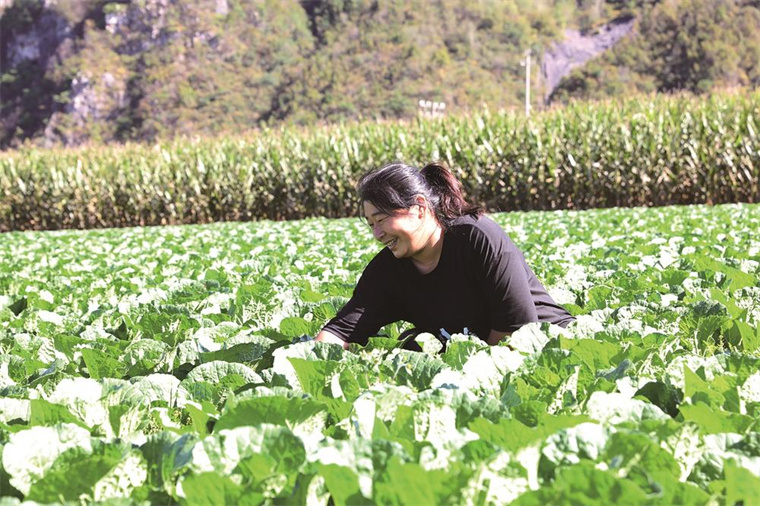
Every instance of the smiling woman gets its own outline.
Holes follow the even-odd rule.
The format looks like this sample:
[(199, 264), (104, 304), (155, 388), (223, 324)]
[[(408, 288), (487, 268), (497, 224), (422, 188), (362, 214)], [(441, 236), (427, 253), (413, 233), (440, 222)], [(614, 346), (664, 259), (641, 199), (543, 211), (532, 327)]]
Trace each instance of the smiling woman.
[(413, 323), (416, 332), (429, 332), (442, 338), (454, 333), (471, 332), (493, 346), (506, 336), (529, 322), (542, 321), (565, 326), (573, 320), (572, 316), (552, 299), (525, 261), (524, 256), (503, 230), (477, 207), (466, 202), (462, 195), (460, 184), (448, 168), (440, 163), (430, 163), (421, 170), (401, 163), (392, 163), (368, 172), (359, 182), (358, 189), (365, 217), (375, 238), (385, 246), (366, 267), (349, 301), (315, 338), (319, 341), (339, 343), (346, 349), (350, 342), (364, 344), (386, 324), (402, 320)]

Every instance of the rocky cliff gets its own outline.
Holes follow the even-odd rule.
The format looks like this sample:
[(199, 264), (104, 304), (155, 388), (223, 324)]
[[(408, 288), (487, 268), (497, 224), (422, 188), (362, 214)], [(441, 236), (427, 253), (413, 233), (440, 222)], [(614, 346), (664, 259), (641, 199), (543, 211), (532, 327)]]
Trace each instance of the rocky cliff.
[(564, 39), (552, 44), (544, 53), (541, 64), (542, 79), (544, 84), (544, 101), (548, 103), (550, 97), (561, 81), (565, 77), (574, 69), (613, 47), (619, 41), (630, 34), (634, 30), (635, 18), (631, 18), (616, 20), (603, 26), (592, 33), (585, 34), (578, 30), (568, 29), (564, 31)]
[(1, 26), (0, 59), (4, 80), (0, 95), (2, 99), (2, 130), (0, 143), (5, 144), (20, 137), (38, 137), (46, 145), (77, 145), (90, 140), (111, 140), (119, 137), (120, 128), (134, 128), (132, 108), (138, 105), (142, 92), (135, 87), (145, 66), (144, 57), (153, 49), (165, 47), (179, 38), (181, 44), (206, 44), (214, 48), (215, 38), (213, 34), (198, 28), (198, 10), (224, 16), (228, 11), (227, 0), (210, 0), (194, 3), (191, 9), (176, 0), (144, 0), (109, 2), (81, 0), (32, 0), (21, 2), (4, 1), (0, 4)]

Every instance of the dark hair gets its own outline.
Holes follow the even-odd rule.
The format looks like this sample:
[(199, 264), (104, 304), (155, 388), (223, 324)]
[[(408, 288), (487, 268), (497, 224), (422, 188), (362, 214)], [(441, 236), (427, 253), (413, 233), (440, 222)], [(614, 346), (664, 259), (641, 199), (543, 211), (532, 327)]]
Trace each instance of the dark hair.
[(382, 212), (391, 214), (401, 209), (408, 209), (417, 204), (416, 197), (420, 195), (425, 197), (439, 223), (445, 228), (456, 218), (465, 215), (479, 216), (483, 213), (483, 208), (468, 203), (463, 197), (460, 183), (449, 169), (442, 163), (430, 163), (420, 170), (405, 164), (396, 162), (385, 165), (370, 171), (361, 178), (357, 186), (360, 200), (370, 202)]

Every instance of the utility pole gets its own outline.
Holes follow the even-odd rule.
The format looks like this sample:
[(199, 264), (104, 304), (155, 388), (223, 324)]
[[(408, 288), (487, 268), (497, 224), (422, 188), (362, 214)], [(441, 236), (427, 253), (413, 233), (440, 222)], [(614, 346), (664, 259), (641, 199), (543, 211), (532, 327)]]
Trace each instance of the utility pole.
[(526, 66), (525, 91), (525, 111), (526, 117), (530, 117), (530, 85), (531, 63), (531, 50), (527, 49), (524, 54), (525, 58), (521, 63), (521, 66)]

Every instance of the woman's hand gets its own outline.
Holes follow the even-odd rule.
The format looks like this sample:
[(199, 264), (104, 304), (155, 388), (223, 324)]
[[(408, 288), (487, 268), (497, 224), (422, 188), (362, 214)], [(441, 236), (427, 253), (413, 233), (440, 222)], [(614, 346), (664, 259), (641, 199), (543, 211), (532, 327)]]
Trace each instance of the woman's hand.
[(328, 331), (322, 329), (317, 335), (315, 339), (316, 341), (335, 344), (340, 344), (344, 350), (348, 349), (349, 343)]

